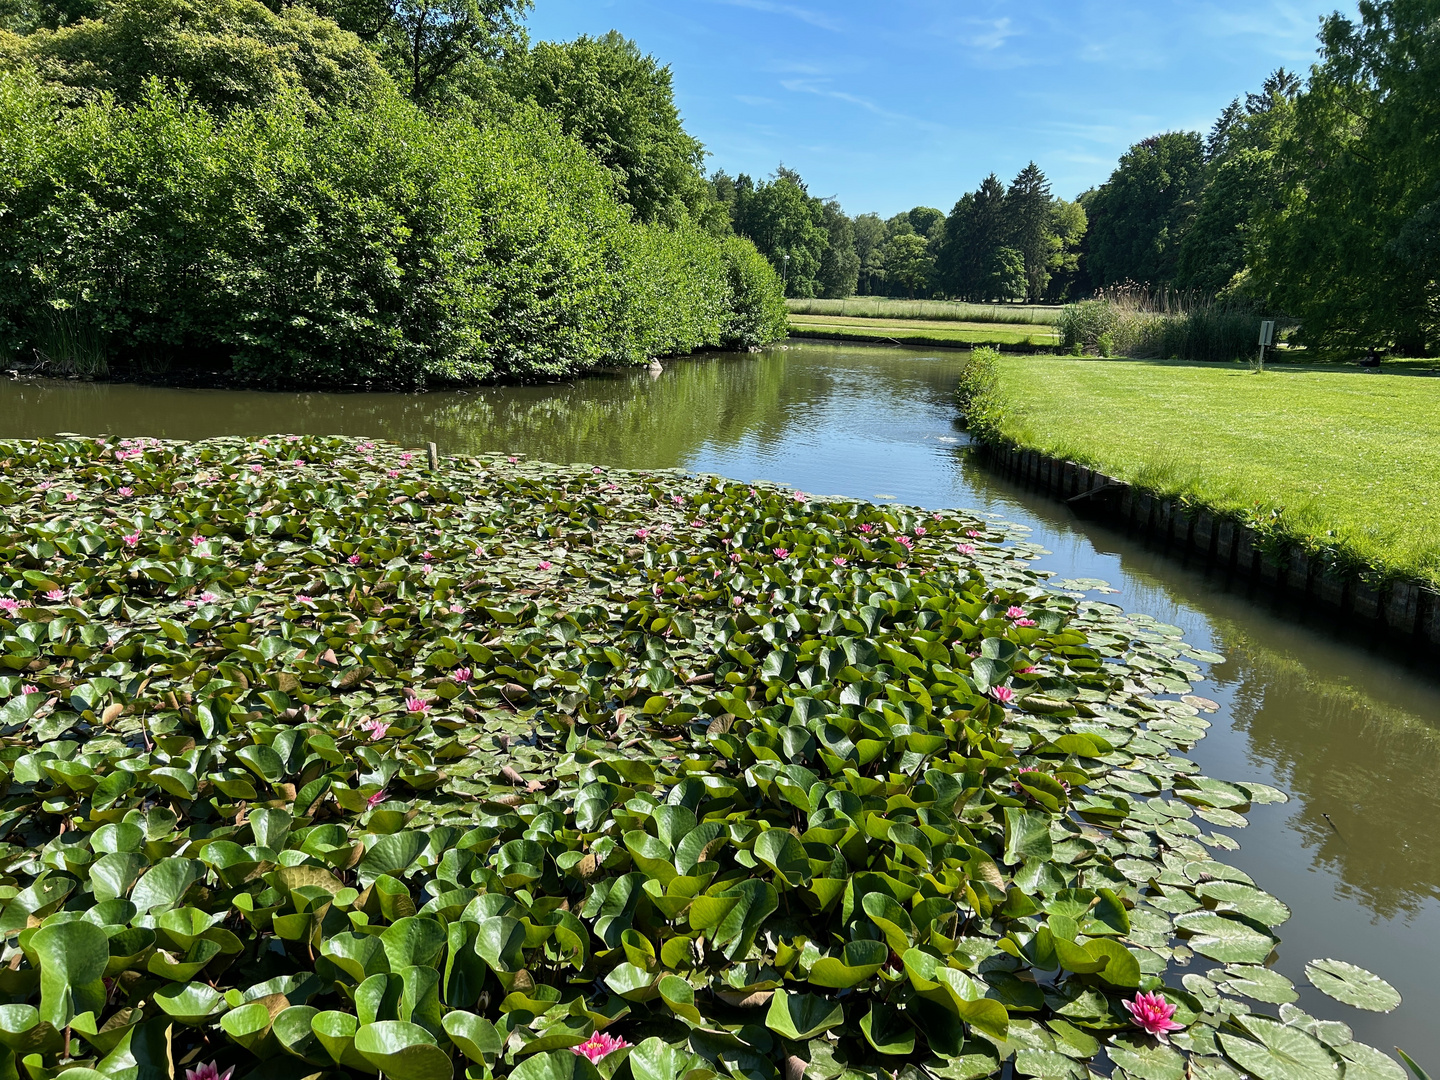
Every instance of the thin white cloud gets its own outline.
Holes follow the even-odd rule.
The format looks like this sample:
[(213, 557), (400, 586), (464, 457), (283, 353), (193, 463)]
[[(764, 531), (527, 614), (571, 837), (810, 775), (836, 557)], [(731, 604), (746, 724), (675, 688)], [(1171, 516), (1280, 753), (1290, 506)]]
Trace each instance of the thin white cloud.
[(830, 88), (822, 80), (799, 79), (785, 79), (780, 82), (782, 88), (793, 93), (801, 93), (830, 98), (852, 105), (885, 119), (909, 124), (922, 129), (938, 132), (947, 130), (944, 125), (907, 114), (887, 109), (876, 103), (860, 96)]
[(995, 50), (1001, 48), (1009, 39), (1020, 35), (1021, 31), (1015, 28), (1011, 18), (1004, 17), (996, 19), (968, 19), (964, 21), (975, 30), (959, 34), (959, 39), (965, 46), (986, 50)]
[(761, 96), (747, 95), (734, 95), (734, 100), (746, 105), (758, 107), (768, 107), (777, 104), (773, 99)]
[(794, 18), (814, 27), (838, 33), (843, 30), (843, 25), (831, 16), (823, 12), (793, 4), (778, 2), (774, 0), (713, 0), (711, 2)]

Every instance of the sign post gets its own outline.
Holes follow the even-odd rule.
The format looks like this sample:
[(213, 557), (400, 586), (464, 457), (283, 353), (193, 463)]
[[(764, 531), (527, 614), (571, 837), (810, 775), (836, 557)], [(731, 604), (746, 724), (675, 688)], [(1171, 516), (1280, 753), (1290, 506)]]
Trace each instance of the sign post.
[(1263, 371), (1266, 348), (1273, 346), (1275, 320), (1263, 320), (1260, 325), (1259, 344), (1260, 348), (1259, 359), (1259, 369)]

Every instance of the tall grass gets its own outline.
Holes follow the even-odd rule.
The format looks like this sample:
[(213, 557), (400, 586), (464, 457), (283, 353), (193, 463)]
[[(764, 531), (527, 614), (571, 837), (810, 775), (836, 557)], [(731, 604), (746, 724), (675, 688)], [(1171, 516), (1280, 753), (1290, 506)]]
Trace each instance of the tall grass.
[(40, 369), (48, 374), (89, 376), (96, 377), (107, 375), (109, 371), (104, 345), (101, 336), (90, 321), (82, 316), (73, 308), (56, 308), (45, 306), (37, 318), (34, 336), (36, 360)]
[(1073, 353), (1226, 362), (1256, 357), (1262, 315), (1248, 304), (1219, 300), (1195, 294), (1129, 285), (1103, 289), (1095, 299), (1065, 306), (1057, 323), (1063, 348)]
[(917, 301), (876, 297), (842, 299), (789, 299), (787, 304), (792, 314), (877, 318), (895, 318), (940, 321), (976, 322), (1019, 325), (1053, 325), (1059, 321), (1062, 309), (1056, 306), (977, 304), (954, 301)]

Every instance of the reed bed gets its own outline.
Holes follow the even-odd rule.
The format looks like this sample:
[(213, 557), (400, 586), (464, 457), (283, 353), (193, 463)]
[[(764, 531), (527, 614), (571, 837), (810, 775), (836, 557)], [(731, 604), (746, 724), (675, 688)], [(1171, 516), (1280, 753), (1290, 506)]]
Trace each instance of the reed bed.
[(1064, 307), (1057, 323), (1063, 349), (1091, 355), (1229, 362), (1254, 359), (1258, 353), (1258, 341), (1262, 314), (1247, 303), (1220, 300), (1196, 294), (1134, 286), (1118, 286), (1103, 290), (1093, 299)]

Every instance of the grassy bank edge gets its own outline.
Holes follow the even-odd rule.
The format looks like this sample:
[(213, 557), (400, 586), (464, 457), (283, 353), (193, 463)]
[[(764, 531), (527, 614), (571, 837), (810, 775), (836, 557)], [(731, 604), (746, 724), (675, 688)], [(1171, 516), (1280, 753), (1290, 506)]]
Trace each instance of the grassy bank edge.
[(1130, 469), (1107, 460), (1100, 454), (1078, 447), (1056, 447), (1038, 438), (1023, 421), (1023, 410), (999, 388), (998, 350), (977, 346), (961, 377), (955, 397), (971, 439), (996, 449), (1028, 451), (1095, 470), (1154, 498), (1177, 502), (1188, 512), (1206, 512), (1219, 521), (1228, 521), (1250, 530), (1261, 553), (1281, 561), (1297, 550), (1329, 572), (1358, 578), (1374, 588), (1404, 583), (1440, 594), (1440, 576), (1362, 553), (1345, 542), (1290, 528), (1275, 499), (1245, 509), (1210, 501), (1187, 486), (1164, 483), (1163, 469)]

